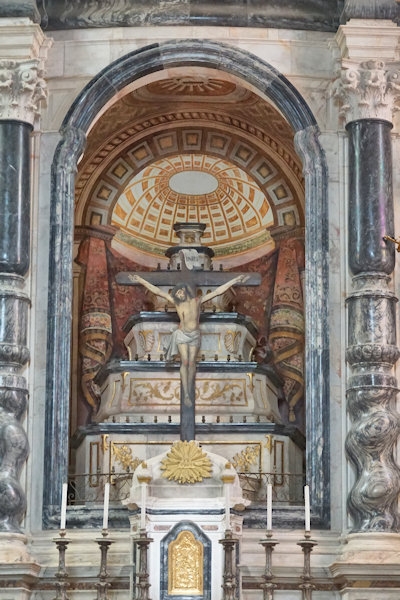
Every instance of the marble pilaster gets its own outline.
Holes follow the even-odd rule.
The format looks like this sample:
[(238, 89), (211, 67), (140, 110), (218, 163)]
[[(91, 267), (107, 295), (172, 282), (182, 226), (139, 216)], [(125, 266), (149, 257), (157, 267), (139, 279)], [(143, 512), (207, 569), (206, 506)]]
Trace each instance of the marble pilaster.
[[(48, 457), (45, 466), (45, 474), (52, 483), (45, 487), (44, 494), (45, 507), (44, 509), (45, 519), (60, 506), (62, 483), (67, 480), (68, 468), (68, 442), (70, 370), (70, 345), (72, 310), (72, 277), (71, 268), (73, 253), (73, 237), (72, 226), (74, 219), (74, 186), (77, 161), (83, 151), (86, 140), (84, 132), (79, 128), (67, 127), (62, 131), (63, 137), (58, 146), (52, 167), (52, 193), (55, 198), (61, 198), (66, 202), (63, 206), (57, 203), (52, 204), (50, 241), (49, 290), (50, 298), (48, 314), (48, 346), (51, 350), (48, 355), (47, 366), (47, 379), (46, 444), (45, 451)], [(52, 343), (56, 337), (57, 345)]]

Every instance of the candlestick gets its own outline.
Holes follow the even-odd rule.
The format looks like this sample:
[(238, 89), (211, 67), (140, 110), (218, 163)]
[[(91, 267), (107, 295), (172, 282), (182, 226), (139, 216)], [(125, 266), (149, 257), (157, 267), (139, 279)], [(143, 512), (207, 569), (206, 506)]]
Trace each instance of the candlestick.
[(149, 595), (149, 587), (150, 589), (148, 566), (148, 553), (149, 545), (154, 539), (149, 538), (145, 530), (141, 530), (138, 538), (134, 539), (134, 540), (138, 547), (139, 561), (139, 569), (135, 575), (137, 576), (136, 593), (134, 596), (134, 600), (150, 600)]
[(272, 560), (272, 553), (275, 547), (278, 543), (278, 541), (272, 538), (272, 531), (267, 531), (267, 538), (258, 542), (265, 548), (265, 568), (263, 576), (263, 582), (260, 587), (263, 589), (263, 600), (273, 600), (274, 596), (274, 591), (277, 585), (273, 583)]
[(57, 547), (59, 554), (59, 561), (58, 570), (55, 575), (57, 580), (55, 584), (56, 592), (56, 596), (54, 600), (70, 600), (67, 594), (68, 582), (67, 584), (68, 575), (66, 570), (65, 553), (70, 540), (65, 537), (65, 526), (64, 529), (60, 531), (60, 537), (53, 539)]
[(60, 519), (60, 530), (65, 530), (66, 526), (66, 519), (67, 497), (67, 493), (68, 485), (67, 483), (63, 483), (62, 490), (61, 512)]
[(224, 538), (218, 541), (223, 545), (224, 551), (224, 562), (223, 585), (222, 584), (223, 592), (222, 600), (235, 600), (236, 596), (236, 580), (234, 571), (235, 557), (235, 550), (238, 540), (234, 538), (231, 530), (226, 530)]
[(267, 488), (267, 531), (272, 531), (272, 485), (268, 483)]
[(305, 484), (304, 489), (305, 513), (305, 532), (309, 532), (311, 528), (310, 525), (310, 497), (309, 486)]
[(100, 548), (101, 555), (99, 576), (99, 582), (95, 585), (97, 585), (97, 600), (108, 600), (108, 589), (110, 585), (109, 582), (109, 575), (107, 571), (107, 553), (110, 546), (113, 542), (113, 540), (108, 539), (108, 532), (103, 527), (102, 538), (95, 539)]
[(316, 588), (312, 582), (311, 569), (311, 565), (310, 556), (313, 549), (318, 543), (314, 540), (310, 539), (311, 537), (310, 532), (305, 532), (304, 540), (299, 541), (298, 544), (301, 547), (304, 554), (304, 560), (303, 573), (301, 577), (302, 581), (298, 588), (302, 591), (302, 600), (312, 600), (312, 591)]
[(104, 488), (104, 497), (103, 518), (103, 530), (106, 530), (108, 527), (108, 521), (109, 501), (110, 486), (109, 482), (106, 482)]

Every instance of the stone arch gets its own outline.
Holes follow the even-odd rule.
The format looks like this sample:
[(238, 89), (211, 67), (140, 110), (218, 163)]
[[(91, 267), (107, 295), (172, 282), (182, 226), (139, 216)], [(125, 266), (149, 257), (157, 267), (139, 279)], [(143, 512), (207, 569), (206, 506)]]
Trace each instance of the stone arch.
[(44, 509), (44, 522), (51, 525), (54, 508), (59, 506), (62, 484), (67, 479), (70, 366), (73, 226), (74, 220), (74, 183), (78, 159), (84, 150), (86, 135), (93, 121), (115, 95), (127, 86), (151, 73), (175, 66), (201, 66), (216, 69), (235, 75), (274, 103), (295, 131), (295, 145), (303, 164), (306, 195), (306, 358), (307, 438), (307, 480), (310, 484), (316, 525), (327, 526), (329, 522), (329, 345), (327, 312), (328, 278), (327, 256), (328, 246), (327, 171), (325, 157), (318, 139), (319, 131), (311, 111), (304, 99), (286, 78), (270, 65), (252, 54), (226, 44), (204, 40), (182, 40), (150, 45), (128, 54), (110, 64), (84, 88), (71, 107), (62, 124), (61, 133), (62, 138), (55, 152), (52, 165), (48, 325), (48, 350), (46, 384), (46, 447)]

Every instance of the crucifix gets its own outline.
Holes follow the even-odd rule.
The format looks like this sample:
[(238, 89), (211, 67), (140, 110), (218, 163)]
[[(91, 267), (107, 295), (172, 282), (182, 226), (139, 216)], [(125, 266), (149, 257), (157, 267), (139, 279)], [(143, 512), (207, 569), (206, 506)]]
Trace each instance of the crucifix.
[[(142, 285), (152, 293), (164, 299), (174, 306), (179, 318), (179, 327), (172, 333), (169, 344), (165, 351), (167, 361), (173, 361), (176, 357), (180, 357), (180, 415), (181, 419), (180, 436), (182, 441), (189, 441), (195, 439), (195, 393), (196, 361), (200, 345), (200, 315), (202, 305), (214, 298), (223, 294), (234, 285), (259, 285), (259, 274), (237, 274), (232, 279), (232, 273), (207, 271), (200, 267), (198, 263), (198, 252), (192, 247), (183, 248), (179, 246), (172, 249), (180, 256), (179, 270), (158, 271), (146, 273), (145, 278), (136, 273), (118, 273), (117, 282), (124, 285)], [(218, 286), (214, 289), (201, 296), (197, 293), (199, 286)], [(168, 286), (169, 291), (165, 291), (158, 286)], [(210, 250), (201, 245), (201, 250)], [(179, 224), (181, 230), (184, 225), (190, 224)], [(190, 223), (191, 231), (194, 226)]]

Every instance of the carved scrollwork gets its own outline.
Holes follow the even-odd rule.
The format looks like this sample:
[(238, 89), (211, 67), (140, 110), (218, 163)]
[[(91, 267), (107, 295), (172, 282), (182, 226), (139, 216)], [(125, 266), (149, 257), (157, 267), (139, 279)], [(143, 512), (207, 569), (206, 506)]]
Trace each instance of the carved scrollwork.
[(122, 444), (122, 445), (112, 442), (111, 451), (113, 456), (116, 461), (120, 463), (123, 469), (133, 471), (141, 464), (142, 460), (137, 457), (133, 456), (132, 448), (127, 444)]
[(155, 339), (154, 331), (150, 330), (142, 330), (138, 331), (138, 336), (141, 347), (141, 351), (145, 353), (148, 353), (152, 351), (154, 345)]
[(225, 346), (227, 352), (233, 354), (237, 354), (239, 350), (239, 346), (241, 339), (241, 332), (236, 331), (227, 331), (225, 334), (224, 338), (224, 342)]
[(260, 459), (260, 448), (258, 444), (248, 446), (240, 452), (235, 455), (232, 460), (232, 464), (235, 469), (241, 472), (248, 472), (251, 466), (259, 463)]

